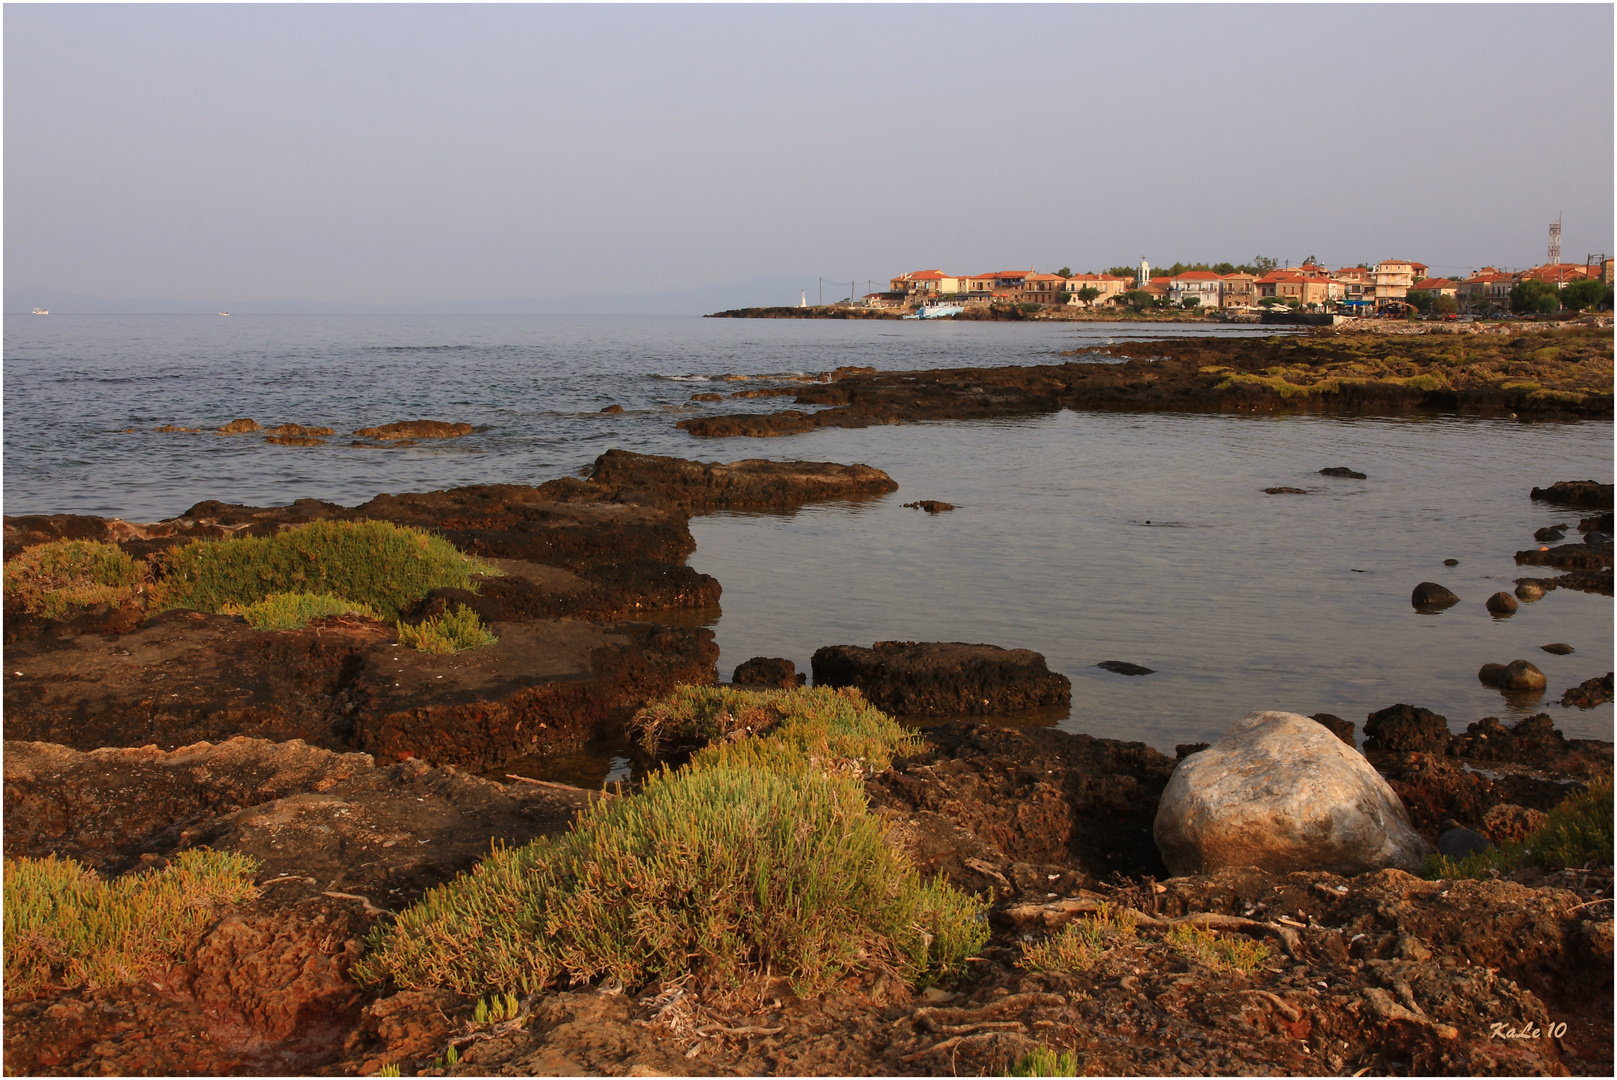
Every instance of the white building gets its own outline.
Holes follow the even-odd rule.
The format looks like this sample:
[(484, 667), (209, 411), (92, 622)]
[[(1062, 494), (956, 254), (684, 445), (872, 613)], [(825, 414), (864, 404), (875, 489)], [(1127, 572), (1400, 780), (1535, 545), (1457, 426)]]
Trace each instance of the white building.
[(1188, 299), (1195, 298), (1203, 309), (1222, 307), (1222, 290), (1224, 283), (1222, 276), (1209, 271), (1189, 271), (1169, 279), (1168, 298), (1172, 304), (1181, 305)]

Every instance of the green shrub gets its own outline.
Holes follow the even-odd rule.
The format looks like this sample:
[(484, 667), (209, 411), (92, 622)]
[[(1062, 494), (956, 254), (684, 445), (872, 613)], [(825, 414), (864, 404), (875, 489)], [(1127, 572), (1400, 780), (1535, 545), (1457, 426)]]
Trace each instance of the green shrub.
[(377, 619), (377, 613), (367, 605), (324, 594), (292, 593), (275, 593), (256, 603), (244, 606), (226, 604), (223, 610), (223, 614), (240, 615), (254, 628), (262, 630), (289, 630), (303, 628), (311, 619), (332, 616), (353, 614)]
[(1136, 913), (1126, 909), (1115, 916), (1103, 902), (1094, 914), (1082, 916), (1065, 927), (1058, 933), (1035, 944), (1022, 944), (1023, 954), (1017, 965), (1026, 970), (1056, 970), (1081, 971), (1090, 968), (1112, 946), (1133, 940), (1136, 935)]
[(1069, 1051), (1057, 1052), (1041, 1046), (1024, 1055), (1007, 1075), (1013, 1077), (1071, 1077), (1080, 1075), (1081, 1064), (1075, 1053)]
[(666, 697), (637, 712), (627, 725), (647, 752), (654, 755), (676, 745), (700, 744), (745, 733), (772, 735), (769, 739), (739, 741), (727, 748), (711, 747), (701, 759), (708, 762), (727, 761), (768, 767), (763, 759), (784, 755), (791, 757), (806, 755), (829, 762), (862, 762), (867, 772), (888, 768), (894, 756), (919, 752), (922, 743), (915, 734), (869, 704), (857, 689), (816, 687), (787, 690), (750, 691), (718, 686), (682, 686)]
[(1509, 873), (1529, 865), (1551, 868), (1612, 865), (1614, 836), (1612, 782), (1606, 780), (1591, 784), (1583, 791), (1567, 798), (1547, 814), (1544, 823), (1522, 842), (1497, 846), (1461, 859), (1435, 854), (1427, 857), (1421, 873), (1429, 879), (1474, 879)]
[(107, 882), (70, 859), (6, 859), (4, 865), (4, 925), (6, 994), (21, 993), (49, 986), (101, 988), (140, 981), (181, 960), (194, 940), (215, 917), (217, 906), (250, 898), (255, 892), (250, 878), (258, 864), (248, 856), (198, 849), (182, 852), (167, 868), (149, 873), (127, 874)]
[(22, 605), (28, 612), (59, 619), (73, 607), (105, 603), (118, 604), (139, 594), (147, 571), (146, 563), (138, 562), (114, 544), (88, 540), (60, 540), (29, 547), (5, 565), (3, 579), (6, 596)]
[(805, 766), (786, 774), (725, 767), (687, 768), (654, 776), (639, 794), (594, 803), (568, 834), (489, 855), (473, 872), (431, 892), (371, 940), (371, 951), (357, 969), (363, 977), (408, 988), (442, 986), (473, 996), (507, 985), (531, 993), (565, 975), (575, 983), (610, 974), (630, 986), (695, 974), (705, 982), (728, 984), (769, 968), (789, 976), (803, 993), (822, 990), (856, 967), (882, 967), (919, 980), (957, 970), (986, 937), (973, 902), (943, 883), (928, 883), (888, 845), (880, 820), (868, 812), (859, 783)]
[(1251, 972), (1261, 967), (1270, 954), (1267, 945), (1238, 937), (1221, 938), (1211, 929), (1186, 924), (1172, 928), (1163, 939), (1183, 954), (1217, 970)]
[(422, 530), (378, 521), (317, 522), (283, 531), (271, 537), (242, 536), (222, 541), (199, 541), (168, 551), (163, 564), (163, 579), (159, 585), (161, 607), (220, 612), (228, 605), (249, 606), (275, 593), (325, 594), (365, 604), (390, 620), (434, 588), (451, 587), (476, 591), (475, 574), (493, 572), (491, 566), (461, 553), (447, 541)]
[(495, 644), (499, 639), (484, 627), (477, 613), (463, 604), (457, 604), (453, 610), (447, 610), (414, 625), (398, 623), (397, 633), (400, 643), (423, 652), (449, 654)]
[[(429, 893), (387, 929), (377, 929), (358, 971), (364, 979), (409, 988), (444, 987), (475, 996), (512, 986), (531, 993), (565, 976), (576, 983), (609, 974), (629, 985), (693, 975), (706, 983), (729, 984), (770, 970), (788, 976), (802, 992), (820, 991), (855, 969), (887, 970), (923, 983), (958, 970), (988, 936), (980, 905), (940, 880), (928, 883), (889, 843), (885, 827), (864, 801), (863, 771), (884, 766), (896, 748), (911, 747), (913, 738), (856, 694), (817, 690), (674, 695), (691, 714), (724, 703), (742, 709), (761, 700), (784, 714), (766, 736), (708, 747), (678, 771), (659, 771), (635, 795), (602, 800), (583, 813), (568, 834), (493, 853), (471, 872)], [(783, 708), (776, 695), (798, 697)]]

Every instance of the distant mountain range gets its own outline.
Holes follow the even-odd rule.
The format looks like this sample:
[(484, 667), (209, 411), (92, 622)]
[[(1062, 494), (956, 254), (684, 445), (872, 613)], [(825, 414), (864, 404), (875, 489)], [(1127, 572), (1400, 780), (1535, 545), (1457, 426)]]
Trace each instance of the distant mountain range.
[[(374, 304), (305, 300), (276, 301), (151, 299), (93, 297), (52, 288), (4, 287), (4, 312), (25, 314), (38, 307), (62, 314), (214, 314), (223, 311), (239, 314), (626, 314), (699, 315), (732, 308), (797, 304), (806, 291), (812, 304), (817, 298), (818, 279), (799, 275), (780, 274), (689, 290), (634, 294), (595, 294), (548, 298), (521, 298), (393, 304)], [(841, 300), (846, 292), (827, 283), (826, 301)]]

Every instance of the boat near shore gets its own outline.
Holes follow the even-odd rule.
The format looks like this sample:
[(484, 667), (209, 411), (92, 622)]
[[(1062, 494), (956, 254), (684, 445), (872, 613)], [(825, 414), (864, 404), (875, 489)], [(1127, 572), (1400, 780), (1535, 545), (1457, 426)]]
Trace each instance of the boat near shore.
[(934, 301), (923, 304), (916, 312), (903, 316), (904, 319), (928, 319), (943, 318), (961, 314), (965, 309), (963, 304), (955, 302)]

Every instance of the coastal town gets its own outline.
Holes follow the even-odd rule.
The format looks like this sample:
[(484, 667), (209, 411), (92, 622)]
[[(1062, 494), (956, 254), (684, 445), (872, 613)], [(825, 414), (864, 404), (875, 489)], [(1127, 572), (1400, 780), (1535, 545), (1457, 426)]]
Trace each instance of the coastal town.
[(1178, 264), (1156, 271), (1144, 257), (1136, 268), (1114, 267), (1103, 272), (1075, 273), (1066, 267), (1052, 273), (1018, 270), (956, 276), (937, 269), (911, 271), (890, 279), (887, 291), (868, 293), (858, 303), (866, 308), (901, 309), (927, 315), (959, 314), (973, 307), (1012, 306), (1056, 316), (1109, 312), (1191, 311), (1235, 317), (1260, 315), (1270, 309), (1358, 316), (1504, 316), (1611, 308), (1614, 259), (1592, 254), (1581, 263), (1561, 263), (1557, 257), (1527, 270), (1506, 271), (1487, 265), (1461, 277), (1433, 276), (1425, 263), (1400, 258), (1332, 270), (1311, 258), (1299, 265), (1283, 266), (1261, 257), (1252, 264)]

